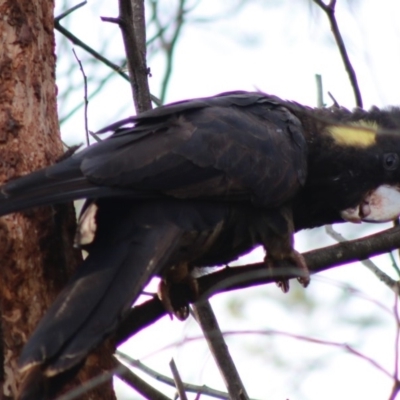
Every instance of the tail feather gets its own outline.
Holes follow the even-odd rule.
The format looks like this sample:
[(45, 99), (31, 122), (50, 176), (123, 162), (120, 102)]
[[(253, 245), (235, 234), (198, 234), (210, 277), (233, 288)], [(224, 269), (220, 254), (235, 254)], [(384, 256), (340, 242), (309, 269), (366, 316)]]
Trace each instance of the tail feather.
[(52, 376), (72, 367), (84, 359), (90, 351), (114, 330), (152, 275), (164, 267), (179, 241), (181, 230), (172, 224), (165, 222), (156, 227), (140, 226), (129, 218), (125, 218), (124, 225), (121, 229), (121, 220), (117, 221), (113, 231), (108, 230), (108, 235), (114, 235), (111, 245), (105, 246), (101, 239), (91, 250), (88, 257), (49, 310), (24, 348), (20, 360), (21, 370), (28, 370), (38, 364), (44, 365), (46, 376)]
[(0, 215), (4, 215), (8, 213), (26, 209), (31, 207), (68, 201), (80, 197), (93, 190), (94, 186), (89, 183), (80, 170), (80, 162), (72, 157), (63, 162), (34, 172), (27, 175), (11, 181), (7, 183), (0, 188)]
[(13, 180), (0, 187), (0, 216), (38, 206), (42, 206), (66, 202), (86, 198), (117, 197), (129, 197), (134, 198), (151, 197), (151, 194), (146, 194), (128, 189), (95, 185), (89, 181), (82, 173), (80, 169), (80, 161), (71, 158), (58, 164), (34, 172), (18, 179)]

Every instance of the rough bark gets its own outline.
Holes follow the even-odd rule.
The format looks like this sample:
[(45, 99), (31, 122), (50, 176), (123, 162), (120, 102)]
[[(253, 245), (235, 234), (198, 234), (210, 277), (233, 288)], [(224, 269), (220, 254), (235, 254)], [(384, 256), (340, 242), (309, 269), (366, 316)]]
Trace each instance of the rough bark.
[[(46, 0), (0, 0), (0, 117), (0, 182), (15, 178), (31, 171), (55, 162), (63, 151), (58, 126), (56, 100), (54, 41), (53, 26), (53, 2)], [(71, 240), (74, 228), (74, 212), (71, 206), (58, 206), (42, 208), (6, 216), (0, 219), (0, 295), (2, 318), (2, 338), (4, 362), (0, 364), (0, 378), (3, 383), (3, 398), (16, 398), (21, 379), (17, 366), (18, 355), (37, 323), (77, 264), (80, 256), (72, 249)], [(77, 380), (82, 381), (103, 371), (101, 356), (89, 358), (89, 365)], [(111, 385), (107, 383), (100, 391), (84, 398), (109, 399), (114, 398)]]

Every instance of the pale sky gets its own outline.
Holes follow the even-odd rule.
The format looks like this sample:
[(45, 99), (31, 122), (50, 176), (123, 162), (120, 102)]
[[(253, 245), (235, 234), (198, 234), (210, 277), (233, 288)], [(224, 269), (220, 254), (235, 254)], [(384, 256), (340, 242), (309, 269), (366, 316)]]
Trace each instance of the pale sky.
[[(301, 0), (250, 1), (239, 13), (211, 23), (190, 23), (184, 27), (176, 52), (173, 74), (168, 93), (168, 101), (211, 95), (230, 90), (259, 90), (312, 106), (316, 105), (315, 73), (322, 74), (325, 102), (331, 104), (326, 92), (330, 91), (341, 105), (352, 108), (355, 102), (344, 68), (330, 33), (327, 18), (319, 9), (305, 5)], [(290, 295), (283, 295), (273, 284), (214, 297), (212, 303), (223, 329), (236, 331), (270, 329), (353, 345), (386, 368), (389, 372), (393, 372), (395, 326), (392, 314), (381, 311), (380, 304), (392, 309), (395, 297), (363, 266), (351, 265), (313, 277), (310, 287), (305, 291), (294, 284)], [(226, 338), (250, 397), (259, 399), (286, 400), (388, 399), (391, 388), (390, 379), (366, 362), (332, 346), (326, 347), (276, 335), (237, 335)], [(359, 80), (365, 107), (397, 105), (400, 88), (400, 24), (400, 2), (396, 0), (358, 0), (349, 11), (344, 0), (337, 0), (337, 19)], [(170, 375), (168, 365), (173, 356), (184, 380), (192, 383), (205, 384), (224, 391), (224, 385), (202, 340), (168, 346), (187, 337), (202, 335), (193, 320), (182, 323), (165, 319), (140, 333), (122, 349), (160, 372)], [(123, 58), (123, 47), (117, 26), (101, 22), (99, 16), (117, 16), (116, 2), (89, 0), (88, 4), (69, 17), (68, 24), (74, 34), (118, 63)], [(116, 76), (89, 105), (89, 127), (94, 130), (133, 113), (130, 88), (124, 80)], [(83, 112), (79, 111), (62, 126), (63, 137), (69, 143), (83, 142), (84, 138)], [(197, 18), (225, 14), (229, 2), (218, 0), (203, 0), (192, 15)], [(310, 234), (301, 233), (296, 239), (296, 249), (301, 250), (334, 243), (319, 230)], [(165, 60), (159, 55), (149, 58), (151, 92), (158, 96)], [(337, 228), (353, 239), (383, 226), (361, 227), (357, 225), (347, 229), (344, 225)], [(79, 86), (81, 75), (75, 74), (59, 81), (60, 92), (72, 81)], [(81, 92), (59, 108), (63, 113), (79, 102), (83, 95), (83, 87)], [(345, 283), (357, 288), (363, 295), (353, 293), (350, 300), (345, 301)], [(85, 51), (76, 48), (87, 72), (92, 71)], [(378, 258), (379, 266), (391, 273), (390, 262), (386, 256)], [(138, 399), (142, 398), (128, 390), (121, 399)], [(376, 324), (367, 330), (360, 329), (360, 320)], [(167, 21), (169, 8), (177, 2), (164, 0)], [(263, 257), (260, 251), (251, 256), (253, 260)], [(169, 388), (166, 394), (172, 397), (174, 391)], [(65, 67), (61, 58), (60, 71)], [(68, 7), (77, 4), (69, 1)], [(89, 93), (96, 88), (89, 86)]]

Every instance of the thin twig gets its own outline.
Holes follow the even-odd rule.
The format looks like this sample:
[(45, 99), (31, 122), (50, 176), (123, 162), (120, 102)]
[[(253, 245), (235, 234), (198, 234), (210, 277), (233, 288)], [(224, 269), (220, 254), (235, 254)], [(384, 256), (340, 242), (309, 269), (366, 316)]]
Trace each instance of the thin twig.
[[(392, 290), (398, 293), (398, 282), (393, 279), (388, 275), (378, 268), (375, 263), (368, 259), (360, 261), (363, 265), (369, 269), (375, 276)], [(327, 225), (326, 230), (327, 234), (337, 241), (343, 243), (348, 241), (345, 237), (338, 232), (333, 229), (332, 225)]]
[(113, 70), (126, 80), (130, 82), (129, 76), (123, 72), (121, 67), (113, 63), (99, 53), (83, 42), (60, 24), (58, 21), (55, 21), (54, 28), (61, 33), (77, 46), (82, 48), (90, 54), (95, 58)]
[(101, 142), (102, 140), (97, 134), (91, 131), (88, 131), (89, 135), (93, 137), (97, 142)]
[(143, 396), (148, 399), (155, 400), (170, 400), (170, 398), (166, 396), (162, 393), (149, 384), (134, 373), (128, 368), (124, 365), (114, 356), (114, 360), (118, 367), (115, 370), (115, 375), (133, 389), (137, 392)]
[[(214, 16), (200, 17), (190, 18), (189, 21), (191, 25), (198, 24), (206, 24), (215, 23), (221, 20), (226, 21), (228, 19), (238, 15), (248, 2), (247, 0), (243, 0), (238, 2), (225, 2), (226, 5), (229, 5), (230, 9), (225, 9), (222, 11), (213, 15)], [(186, 13), (190, 12), (194, 9), (200, 4), (202, 0), (198, 0), (190, 7), (186, 8)]]
[(325, 4), (322, 0), (313, 0), (326, 14), (330, 23), (332, 32), (339, 50), (341, 57), (349, 78), (354, 94), (357, 107), (363, 108), (362, 98), (355, 71), (352, 65), (349, 57), (341, 34), (336, 20), (335, 13), (336, 0), (331, 0), (329, 4)]
[[(175, 387), (175, 383), (174, 380), (150, 368), (144, 364), (140, 361), (133, 358), (117, 350), (116, 356), (122, 358), (122, 360), (130, 365), (130, 366), (135, 367), (158, 381), (166, 384), (172, 387)], [(229, 395), (227, 393), (217, 390), (211, 388), (205, 385), (200, 386), (183, 382), (184, 389), (188, 392), (203, 394), (212, 397), (225, 400), (229, 399)]]
[(88, 147), (90, 144), (89, 136), (88, 121), (88, 95), (87, 82), (87, 78), (83, 68), (83, 66), (75, 51), (75, 49), (72, 49), (74, 55), (79, 65), (80, 69), (82, 73), (84, 84), (84, 121), (85, 129), (86, 141)]
[(167, 40), (165, 34), (166, 28), (162, 26), (158, 16), (158, 1), (151, 1), (152, 11), (152, 19), (155, 23), (157, 27), (158, 33), (161, 43), (161, 48), (164, 50), (166, 58), (166, 67), (162, 81), (160, 99), (163, 104), (165, 100), (168, 86), (172, 73), (174, 53), (179, 36), (185, 21), (184, 17), (186, 13), (184, 7), (187, 0), (179, 0), (177, 10), (174, 19), (174, 28), (171, 39)]
[(119, 26), (121, 30), (125, 47), (125, 51), (127, 56), (127, 61), (133, 98), (137, 114), (152, 108), (151, 100), (148, 82), (148, 77), (149, 71), (147, 67), (146, 54), (146, 36), (144, 6), (144, 0), (119, 0)]
[(323, 94), (323, 90), (322, 77), (320, 74), (316, 74), (315, 76), (316, 80), (317, 94), (317, 107), (321, 108), (324, 107)]
[[(130, 83), (130, 77), (123, 71), (125, 67), (125, 63), (121, 66), (116, 65), (86, 44), (79, 39), (74, 35), (58, 23), (55, 22), (55, 29), (57, 30), (69, 39), (73, 43), (77, 46), (82, 48), (85, 50), (95, 58), (110, 68), (119, 75)], [(162, 104), (161, 100), (157, 97), (151, 94), (150, 95), (151, 101), (158, 106), (161, 106)]]
[(249, 398), (240, 377), (223, 337), (216, 318), (212, 310), (210, 303), (206, 299), (206, 301), (197, 302), (193, 307), (196, 319), (200, 326), (215, 361), (222, 376), (228, 391), (232, 400), (248, 400)]
[(399, 358), (399, 352), (400, 332), (400, 325), (399, 308), (398, 299), (399, 295), (397, 292), (394, 301), (394, 313), (396, 324), (396, 333), (395, 354), (395, 359), (394, 376), (398, 379)]
[[(400, 276), (400, 270), (398, 265), (397, 264), (396, 259), (395, 261), (393, 254), (392, 256), (392, 261), (393, 267), (395, 270), (398, 276)], [(397, 218), (393, 221), (393, 225), (396, 226), (400, 226), (400, 222), (399, 218)], [(400, 247), (397, 251), (397, 253), (399, 256), (400, 258)]]
[[(88, 96), (87, 100), (89, 101), (94, 98), (97, 94), (101, 92), (104, 87), (105, 84), (107, 83), (114, 73), (114, 71), (110, 71), (109, 73), (100, 80), (96, 82), (96, 88), (93, 90), (91, 92)], [(76, 104), (72, 109), (68, 111), (68, 113), (59, 119), (60, 125), (78, 111), (79, 111), (84, 104), (84, 102)]]
[(395, 258), (392, 251), (391, 253), (390, 251), (389, 255), (391, 259), (392, 262), (392, 266), (396, 273), (399, 278), (400, 276), (400, 269)]
[(151, 38), (147, 40), (146, 45), (148, 47), (156, 40), (162, 36), (167, 29), (167, 26), (165, 26), (158, 30), (155, 35)]
[(332, 287), (340, 288), (344, 292), (346, 292), (352, 296), (359, 298), (374, 305), (389, 316), (393, 316), (393, 310), (384, 303), (377, 300), (375, 296), (371, 295), (360, 290), (346, 282), (338, 281), (334, 279), (329, 278), (326, 276), (320, 275), (315, 279), (318, 279), (318, 282), (327, 284)]
[(188, 400), (187, 395), (186, 396), (184, 385), (174, 360), (172, 358), (169, 364), (171, 366), (170, 367), (178, 394), (181, 400)]
[(395, 380), (393, 386), (392, 390), (388, 399), (389, 400), (396, 400), (398, 392), (400, 391), (400, 382), (397, 380)]
[(103, 22), (107, 22), (115, 24), (119, 26), (121, 22), (122, 21), (118, 18), (112, 17), (101, 17), (101, 19)]
[(119, 366), (118, 368), (111, 370), (113, 371), (106, 372), (91, 379), (86, 381), (78, 387), (74, 389), (67, 392), (67, 393), (56, 398), (56, 400), (72, 400), (80, 398), (84, 395), (89, 391), (109, 381), (112, 381), (114, 374), (117, 374)]
[(340, 108), (340, 105), (339, 104), (333, 95), (329, 90), (328, 93), (328, 94), (334, 104), (333, 103), (334, 107)]
[[(84, 395), (89, 391), (107, 382), (112, 380), (114, 375), (118, 377), (130, 386), (134, 388), (137, 392), (142, 394), (153, 400), (171, 400), (135, 375), (124, 365), (117, 359), (113, 356), (113, 361), (116, 366), (113, 370), (104, 373), (84, 382), (81, 386), (69, 391), (65, 394), (58, 397), (56, 400), (73, 400), (79, 398)], [(153, 394), (153, 398), (149, 396)]]
[(398, 305), (398, 298), (399, 296), (397, 292), (394, 300), (394, 304), (393, 311), (394, 315), (396, 324), (395, 350), (394, 365), (394, 371), (393, 375), (394, 377), (394, 381), (392, 391), (390, 395), (389, 400), (395, 400), (400, 389), (399, 384), (399, 378), (398, 374), (399, 364), (399, 353), (400, 331), (400, 319)]
[[(381, 372), (390, 379), (393, 379), (393, 375), (376, 361), (372, 358), (360, 352), (351, 346), (345, 343), (331, 341), (314, 338), (313, 337), (294, 334), (288, 332), (270, 329), (264, 329), (262, 330), (254, 330), (232, 331), (224, 331), (222, 336), (253, 335), (268, 335), (266, 336), (277, 335), (282, 336), (306, 342), (327, 346), (336, 347), (342, 349), (355, 356), (365, 361)], [(202, 340), (202, 336), (195, 336), (185, 338), (170, 344), (162, 348), (157, 350), (158, 353), (169, 349), (174, 348), (196, 341)]]
[(54, 18), (55, 23), (56, 22), (60, 22), (59, 21), (67, 16), (71, 13), (87, 4), (87, 2), (86, 0), (74, 6), (62, 13), (58, 16)]

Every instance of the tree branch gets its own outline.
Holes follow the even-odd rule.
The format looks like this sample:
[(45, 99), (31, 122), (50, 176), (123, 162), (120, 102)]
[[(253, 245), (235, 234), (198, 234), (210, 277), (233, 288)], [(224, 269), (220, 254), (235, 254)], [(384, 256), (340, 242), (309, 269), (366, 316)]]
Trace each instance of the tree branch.
[[(400, 227), (395, 227), (385, 231), (359, 239), (354, 240), (303, 253), (306, 262), (312, 274), (352, 262), (364, 260), (370, 257), (389, 252), (400, 247)], [(296, 275), (287, 271), (282, 275), (282, 267), (274, 273), (265, 267), (263, 263), (258, 263), (239, 267), (227, 267), (221, 270), (197, 279), (201, 298), (208, 298), (219, 293), (274, 282), (278, 280), (294, 278)], [(159, 298), (155, 298), (132, 308), (127, 317), (123, 320), (118, 328), (115, 338), (118, 345), (167, 314)]]
[(325, 4), (322, 0), (313, 0), (326, 14), (330, 23), (332, 32), (339, 50), (340, 54), (349, 78), (354, 93), (356, 105), (361, 108), (363, 107), (362, 97), (358, 83), (355, 71), (352, 65), (349, 57), (341, 34), (336, 20), (335, 13), (336, 0), (331, 0), (329, 4)]
[[(367, 259), (360, 262), (373, 273), (376, 277), (397, 294), (399, 287), (397, 282), (384, 272), (378, 268), (376, 264), (369, 259)], [(326, 231), (328, 235), (338, 242), (347, 242), (349, 241), (338, 232), (333, 229), (332, 225), (326, 225)]]
[(244, 386), (225, 342), (224, 338), (210, 304), (208, 300), (204, 301), (198, 302), (193, 306), (195, 317), (202, 330), (214, 359), (222, 376), (230, 396), (231, 400), (247, 400), (249, 399)]
[[(173, 379), (158, 372), (150, 368), (144, 364), (139, 360), (134, 359), (128, 355), (121, 352), (117, 350), (116, 355), (131, 366), (137, 368), (141, 371), (160, 382), (164, 383), (172, 387), (175, 387), (175, 383)], [(228, 393), (213, 389), (205, 385), (200, 386), (183, 382), (184, 387), (186, 391), (191, 393), (202, 394), (212, 397), (220, 399), (229, 400), (229, 396)]]
[(153, 400), (170, 400), (170, 398), (166, 396), (154, 388), (134, 373), (128, 368), (124, 365), (116, 358), (114, 357), (117, 367), (115, 371), (115, 375), (129, 386), (142, 395), (146, 398)]
[[(77, 6), (69, 10), (62, 14), (54, 20), (54, 28), (62, 34), (74, 44), (79, 47), (80, 47), (90, 54), (95, 58), (110, 68), (118, 74), (123, 78), (129, 82), (131, 81), (129, 76), (124, 72), (124, 66), (119, 66), (115, 64), (103, 56), (85, 43), (60, 24), (60, 19), (64, 17), (70, 13), (86, 3), (85, 1)], [(149, 94), (152, 101), (159, 106), (163, 103), (159, 100), (156, 96)], [(102, 17), (101, 19), (104, 21), (108, 21), (108, 18)], [(119, 24), (119, 19), (117, 19), (117, 20)], [(147, 75), (147, 69), (146, 72)]]
[(73, 53), (79, 65), (80, 70), (82, 74), (84, 83), (84, 123), (85, 129), (86, 143), (88, 147), (90, 144), (89, 136), (88, 119), (88, 94), (87, 81), (87, 77), (83, 68), (82, 62), (81, 61), (78, 57), (74, 49), (73, 48)]
[[(319, 272), (338, 266), (357, 261), (361, 261), (377, 255), (389, 252), (400, 247), (400, 228), (396, 227), (363, 238), (328, 246), (323, 248), (303, 253), (304, 257), (309, 269), (312, 274)], [(222, 292), (268, 283), (274, 282), (278, 280), (295, 278), (297, 276), (289, 269), (279, 268), (275, 271), (270, 271), (264, 267), (263, 263), (249, 265), (240, 267), (228, 267), (216, 272), (202, 277), (198, 279), (201, 294), (206, 298)]]
[(183, 382), (180, 375), (175, 362), (172, 358), (170, 362), (170, 367), (173, 377), (174, 381), (180, 400), (188, 400)]
[(127, 57), (130, 80), (135, 107), (137, 113), (139, 113), (152, 108), (150, 93), (148, 82), (148, 75), (149, 71), (146, 62), (146, 36), (144, 6), (144, 0), (119, 0), (119, 25), (121, 29)]
[(54, 22), (54, 28), (68, 38), (71, 42), (80, 47), (90, 54), (95, 58), (103, 63), (116, 72), (126, 80), (129, 81), (128, 75), (124, 73), (121, 67), (113, 63), (96, 51), (82, 41), (61, 25), (57, 18)]
[(174, 29), (171, 37), (168, 41), (165, 33), (167, 28), (163, 27), (158, 16), (158, 2), (154, 0), (151, 1), (152, 11), (152, 19), (156, 24), (158, 32), (158, 36), (161, 42), (161, 46), (165, 52), (166, 60), (166, 67), (163, 79), (162, 81), (160, 99), (163, 104), (165, 101), (168, 85), (172, 74), (173, 60), (174, 53), (177, 41), (179, 39), (180, 33), (185, 21), (185, 13), (186, 15), (185, 6), (186, 0), (179, 0), (174, 20)]

